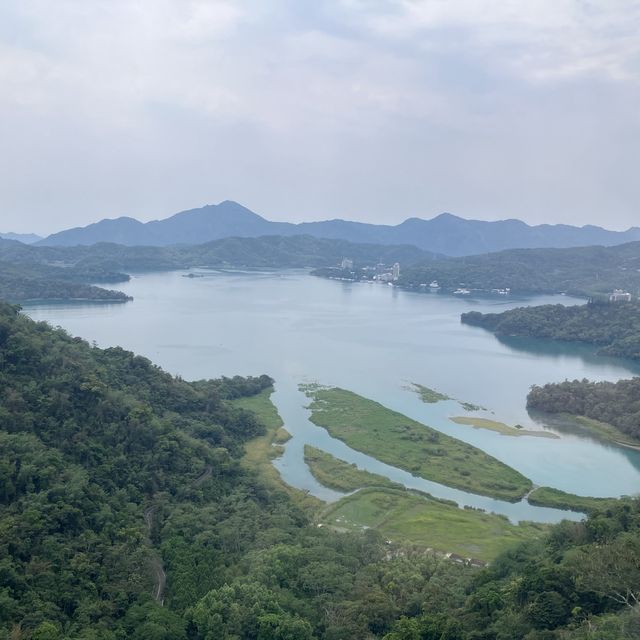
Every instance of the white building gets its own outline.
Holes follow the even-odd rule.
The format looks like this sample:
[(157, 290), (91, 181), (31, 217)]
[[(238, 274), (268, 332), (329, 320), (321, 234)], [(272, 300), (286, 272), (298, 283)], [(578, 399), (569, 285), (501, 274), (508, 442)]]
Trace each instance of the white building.
[(632, 297), (630, 293), (625, 291), (621, 289), (615, 289), (609, 296), (609, 301), (612, 302), (627, 301), (627, 302), (632, 300)]
[(343, 258), (341, 264), (341, 268), (344, 269), (349, 269), (349, 270), (353, 269), (353, 259)]
[(398, 280), (398, 279), (400, 275), (400, 266), (398, 262), (395, 262), (392, 268), (392, 276), (394, 281)]

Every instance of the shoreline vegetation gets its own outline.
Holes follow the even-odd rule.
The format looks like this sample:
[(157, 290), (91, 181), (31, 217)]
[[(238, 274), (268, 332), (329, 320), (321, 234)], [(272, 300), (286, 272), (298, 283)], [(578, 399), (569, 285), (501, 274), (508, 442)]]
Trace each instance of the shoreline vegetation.
[(245, 452), (241, 462), (245, 468), (251, 470), (257, 474), (262, 482), (273, 489), (283, 491), (301, 508), (307, 512), (314, 512), (326, 503), (321, 500), (284, 482), (279, 472), (273, 465), (273, 460), (281, 456), (284, 450), (282, 445), (291, 437), (284, 427), (284, 423), (270, 397), (274, 390), (272, 386), (253, 396), (243, 397), (232, 400), (232, 404), (236, 407), (251, 411), (264, 426), (266, 430), (264, 434), (250, 440), (245, 445)]
[(538, 487), (533, 490), (527, 498), (530, 504), (537, 506), (549, 507), (574, 511), (587, 514), (602, 509), (613, 507), (620, 502), (620, 498), (606, 498), (586, 496), (580, 496), (549, 487)]
[(559, 439), (558, 435), (549, 431), (537, 430), (528, 430), (518, 426), (512, 427), (502, 422), (480, 417), (455, 416), (448, 419), (456, 424), (470, 426), (475, 429), (483, 429), (493, 431), (503, 435), (514, 437), (525, 436), (540, 437), (554, 439)]
[(533, 486), (531, 481), (517, 471), (473, 446), (440, 432), (389, 409), (378, 403), (343, 389), (323, 387), (319, 385), (300, 385), (301, 390), (310, 398), (311, 422), (326, 429), (333, 436), (343, 441), (351, 447), (374, 457), (381, 461), (432, 481), (478, 494), (516, 502), (524, 497)]
[(367, 487), (384, 487), (404, 490), (404, 486), (394, 482), (381, 475), (358, 469), (356, 465), (339, 459), (328, 453), (305, 443), (304, 450), (304, 460), (316, 480), (326, 487), (347, 493)]
[(565, 413), (561, 416), (566, 417), (587, 428), (588, 430), (601, 436), (608, 441), (618, 445), (633, 449), (640, 450), (640, 438), (633, 437), (619, 429), (613, 425), (599, 420), (582, 415), (577, 415)]

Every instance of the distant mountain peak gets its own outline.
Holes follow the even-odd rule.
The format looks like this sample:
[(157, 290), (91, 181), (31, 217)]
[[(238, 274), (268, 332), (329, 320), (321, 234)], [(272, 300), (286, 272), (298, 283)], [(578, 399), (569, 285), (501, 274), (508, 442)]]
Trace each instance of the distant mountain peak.
[(465, 220), (465, 219), (453, 214), (449, 212), (443, 212), (431, 219), (431, 221), (442, 220), (457, 220), (455, 221)]
[(267, 220), (236, 201), (225, 200), (219, 203), (182, 211), (167, 218), (144, 223), (129, 217), (102, 220), (84, 227), (66, 230), (53, 235), (37, 243), (44, 245), (84, 245), (107, 242), (129, 245), (163, 246), (179, 244), (200, 244), (229, 237), (294, 236), (306, 234), (314, 237), (382, 245), (413, 245), (432, 252), (452, 256), (469, 255), (518, 248), (559, 248), (592, 245), (611, 245), (640, 240), (640, 228), (633, 228), (623, 232), (611, 231), (590, 225), (581, 228), (568, 225), (543, 225), (531, 226), (515, 218), (497, 221), (469, 220), (445, 211), (431, 219), (412, 217), (397, 225), (379, 225), (339, 219), (294, 224)]

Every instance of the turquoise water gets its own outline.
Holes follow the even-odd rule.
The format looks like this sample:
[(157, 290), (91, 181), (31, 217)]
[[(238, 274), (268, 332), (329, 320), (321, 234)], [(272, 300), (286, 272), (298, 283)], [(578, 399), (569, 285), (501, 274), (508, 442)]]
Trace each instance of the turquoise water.
[(184, 278), (184, 272), (141, 274), (119, 287), (135, 299), (127, 304), (43, 304), (26, 307), (29, 316), (52, 323), (101, 346), (121, 345), (153, 360), (172, 373), (191, 379), (221, 376), (270, 374), (276, 381), (275, 402), (292, 437), (276, 465), (286, 482), (329, 501), (341, 495), (316, 483), (301, 457), (304, 443), (314, 444), (341, 458), (410, 486), (469, 505), (505, 514), (513, 520), (553, 521), (576, 514), (534, 507), (524, 502), (515, 505), (455, 490), (414, 477), (353, 450), (308, 421), (307, 400), (296, 386), (303, 381), (344, 387), (485, 450), (532, 479), (535, 484), (550, 486), (581, 495), (614, 496), (633, 494), (640, 490), (640, 452), (613, 446), (577, 429), (553, 427), (559, 438), (513, 437), (453, 424), (448, 417), (467, 414), (455, 400), (427, 405), (406, 387), (411, 381), (423, 384), (458, 399), (486, 407), (485, 416), (534, 429), (552, 428), (528, 415), (524, 404), (529, 385), (585, 377), (596, 380), (616, 380), (637, 373), (637, 365), (620, 360), (598, 357), (588, 348), (522, 340), (500, 341), (487, 331), (460, 324), (459, 315), (466, 310), (497, 311), (524, 304), (579, 303), (575, 298), (546, 296), (516, 300), (504, 297), (481, 300), (405, 292), (384, 285), (327, 281), (299, 272), (215, 272), (202, 270), (203, 278)]

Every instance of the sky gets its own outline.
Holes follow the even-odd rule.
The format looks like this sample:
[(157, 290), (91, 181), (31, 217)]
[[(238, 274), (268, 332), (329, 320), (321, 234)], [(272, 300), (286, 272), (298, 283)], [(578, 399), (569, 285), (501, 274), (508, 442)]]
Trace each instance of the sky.
[(617, 230), (640, 224), (640, 0), (313, 0), (2, 0), (0, 7), (0, 231), (47, 233), (125, 214), (144, 221), (227, 199), (235, 200), (270, 219), (295, 221), (340, 218), (394, 224), (414, 215), (428, 219), (444, 211), (473, 219), (519, 218), (531, 223), (596, 224)]

